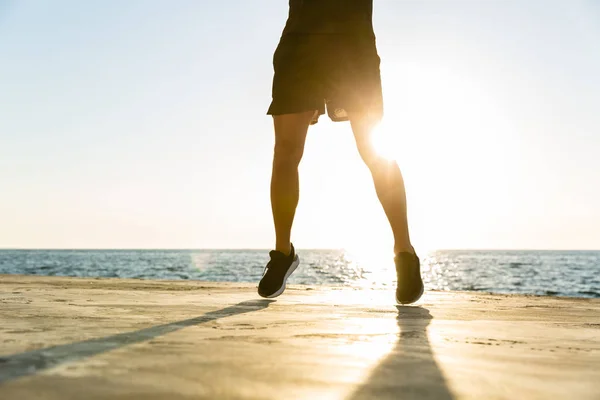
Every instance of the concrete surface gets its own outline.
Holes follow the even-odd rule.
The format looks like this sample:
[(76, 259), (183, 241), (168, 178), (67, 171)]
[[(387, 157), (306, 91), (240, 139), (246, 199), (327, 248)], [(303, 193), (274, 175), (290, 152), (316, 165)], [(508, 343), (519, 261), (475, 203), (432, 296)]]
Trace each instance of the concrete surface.
[(252, 284), (66, 278), (0, 275), (0, 399), (163, 399), (232, 398), (301, 399), (600, 399), (600, 300), (449, 292), (428, 292), (416, 306), (395, 307), (391, 291), (292, 286), (275, 301), (259, 299)]

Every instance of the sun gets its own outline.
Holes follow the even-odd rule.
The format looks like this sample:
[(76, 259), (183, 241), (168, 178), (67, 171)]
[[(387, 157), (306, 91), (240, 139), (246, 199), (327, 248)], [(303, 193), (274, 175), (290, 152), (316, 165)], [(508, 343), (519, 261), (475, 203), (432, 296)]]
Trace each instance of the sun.
[(400, 156), (399, 151), (401, 143), (400, 145), (399, 135), (391, 133), (395, 130), (393, 129), (389, 129), (388, 124), (384, 121), (380, 121), (373, 129), (371, 136), (372, 144), (378, 154), (388, 160), (392, 160), (396, 161)]

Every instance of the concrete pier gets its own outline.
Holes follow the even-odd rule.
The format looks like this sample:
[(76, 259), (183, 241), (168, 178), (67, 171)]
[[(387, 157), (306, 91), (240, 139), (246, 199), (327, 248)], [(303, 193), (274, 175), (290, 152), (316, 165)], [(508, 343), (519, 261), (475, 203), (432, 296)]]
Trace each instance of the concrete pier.
[(489, 294), (470, 292), (428, 292), (416, 306), (396, 307), (392, 291), (290, 286), (282, 296), (273, 301), (258, 298), (254, 284), (97, 279), (0, 275), (0, 400), (49, 399), (491, 399), (600, 399), (600, 300)]

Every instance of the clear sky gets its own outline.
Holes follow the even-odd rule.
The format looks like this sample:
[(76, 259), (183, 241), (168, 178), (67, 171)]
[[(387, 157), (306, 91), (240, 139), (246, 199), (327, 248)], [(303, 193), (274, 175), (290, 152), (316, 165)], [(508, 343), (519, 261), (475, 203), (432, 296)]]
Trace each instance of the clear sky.
[[(272, 56), (287, 16), (287, 0), (158, 1), (0, 0), (0, 247), (75, 248), (271, 248), (273, 239), (268, 192), (273, 141), (272, 120), (265, 113), (270, 101)], [(600, 2), (592, 0), (462, 1), (424, 1), (374, 0), (374, 22), (380, 54), (386, 116), (380, 130), (388, 135), (386, 150), (398, 159), (407, 183), (411, 229), (417, 248), (528, 248), (557, 249), (600, 248)], [(375, 196), (367, 169), (361, 164), (347, 123), (335, 124), (324, 118), (310, 130), (301, 172), (301, 198), (293, 239), (298, 248), (378, 248), (391, 245), (391, 234)]]

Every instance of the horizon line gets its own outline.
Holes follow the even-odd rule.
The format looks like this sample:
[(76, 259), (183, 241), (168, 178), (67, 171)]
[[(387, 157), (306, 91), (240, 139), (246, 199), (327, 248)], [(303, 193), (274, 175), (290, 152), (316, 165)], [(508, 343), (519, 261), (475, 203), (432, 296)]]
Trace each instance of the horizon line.
[[(221, 247), (207, 248), (194, 248), (174, 247), (170, 248), (148, 247), (132, 248), (126, 247), (121, 248), (119, 247), (112, 248), (106, 247), (100, 247), (96, 248), (90, 247), (65, 248), (59, 247), (0, 247), (0, 251), (201, 251), (217, 251), (222, 250), (245, 251), (268, 251), (273, 250), (268, 248), (242, 248)], [(426, 252), (445, 251), (489, 251), (493, 252), (508, 251), (574, 251), (583, 252), (600, 251), (600, 249), (594, 249), (576, 248), (572, 249), (564, 248), (507, 248), (440, 248), (426, 250)], [(310, 251), (338, 250), (349, 251), (348, 249), (340, 248), (314, 247), (316, 248), (297, 248), (297, 250)]]

